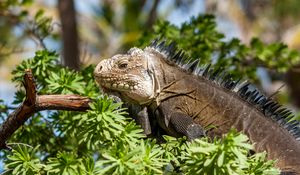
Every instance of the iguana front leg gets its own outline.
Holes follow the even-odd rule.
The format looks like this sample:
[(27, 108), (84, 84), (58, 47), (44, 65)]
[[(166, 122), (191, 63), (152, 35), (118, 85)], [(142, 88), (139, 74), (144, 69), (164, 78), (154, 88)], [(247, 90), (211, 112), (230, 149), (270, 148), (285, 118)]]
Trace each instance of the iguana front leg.
[(190, 115), (182, 110), (176, 106), (174, 101), (167, 100), (167, 98), (166, 97), (155, 110), (154, 108), (154, 114), (156, 117), (156, 119), (162, 129), (164, 129), (168, 134), (176, 137), (185, 136), (190, 140), (197, 139), (195, 138), (200, 138), (206, 135), (205, 132), (204, 128), (200, 125), (196, 123)]
[(170, 127), (174, 129), (176, 132), (181, 134), (185, 136), (190, 140), (191, 140), (205, 136), (205, 132), (204, 130), (199, 124), (195, 123), (191, 117), (183, 113), (179, 112), (175, 112), (171, 114), (170, 119)]
[[(151, 126), (147, 109), (147, 107), (141, 108), (140, 106), (136, 105), (128, 104), (124, 103), (123, 106), (123, 107), (128, 108), (130, 116), (133, 116), (137, 124), (141, 126), (144, 131), (144, 133), (147, 137), (148, 136), (151, 134)], [(119, 96), (111, 92), (109, 95), (109, 97), (113, 99), (115, 103), (119, 103), (122, 102), (122, 101)]]
[(137, 124), (139, 124), (142, 128), (144, 130), (144, 134), (147, 136), (151, 134), (151, 127), (148, 113), (147, 108), (148, 107), (144, 107), (142, 110), (137, 113), (137, 116), (135, 120), (136, 120)]
[(152, 133), (151, 130), (151, 125), (149, 117), (151, 117), (148, 114), (147, 107), (142, 107), (138, 105), (125, 103), (123, 106), (126, 108), (128, 108), (129, 116), (130, 116), (134, 119), (137, 124), (141, 126), (145, 135), (148, 136)]

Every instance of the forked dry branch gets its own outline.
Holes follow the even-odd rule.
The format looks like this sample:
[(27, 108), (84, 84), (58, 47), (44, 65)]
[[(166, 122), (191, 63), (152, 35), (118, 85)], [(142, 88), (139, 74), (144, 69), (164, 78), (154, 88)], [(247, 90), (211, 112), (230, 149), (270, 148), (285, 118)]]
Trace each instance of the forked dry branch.
[(76, 95), (38, 95), (37, 92), (33, 76), (31, 70), (26, 70), (24, 75), (24, 79), (23, 83), (26, 93), (26, 97), (23, 103), (10, 114), (9, 115), (5, 122), (1, 124), (0, 131), (0, 149), (8, 149), (6, 142), (15, 131), (20, 127), (35, 113), (39, 111), (46, 110), (57, 110), (80, 111), (85, 111), (90, 108), (88, 104), (91, 102), (91, 99), (87, 97)]

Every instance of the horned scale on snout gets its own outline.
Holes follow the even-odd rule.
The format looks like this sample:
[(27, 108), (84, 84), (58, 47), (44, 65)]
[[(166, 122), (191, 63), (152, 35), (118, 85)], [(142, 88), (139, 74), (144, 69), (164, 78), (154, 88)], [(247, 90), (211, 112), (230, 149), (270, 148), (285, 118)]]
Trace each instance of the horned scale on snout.
[[(277, 159), (276, 165), (284, 172), (294, 172), (300, 175), (300, 125), (298, 121), (290, 120), (293, 116), (290, 111), (270, 99), (246, 83), (239, 83), (235, 81), (227, 74), (221, 71), (212, 69), (208, 65), (205, 69), (199, 66), (197, 61), (192, 62), (182, 51), (177, 51), (174, 43), (168, 44), (155, 40), (151, 45), (143, 50), (136, 48), (130, 49), (127, 54), (113, 56), (112, 58), (100, 62), (97, 66), (94, 73), (97, 81), (108, 93), (117, 94), (123, 101), (142, 106), (142, 111), (138, 113), (142, 127), (149, 133), (149, 121), (156, 120), (161, 128), (165, 130), (168, 134), (178, 137), (184, 135), (191, 139), (203, 136), (205, 132), (209, 137), (219, 137), (230, 130), (230, 128), (234, 128), (246, 134), (252, 143), (255, 143), (255, 152), (267, 151), (269, 159)], [(212, 125), (217, 126), (208, 130), (202, 129)]]

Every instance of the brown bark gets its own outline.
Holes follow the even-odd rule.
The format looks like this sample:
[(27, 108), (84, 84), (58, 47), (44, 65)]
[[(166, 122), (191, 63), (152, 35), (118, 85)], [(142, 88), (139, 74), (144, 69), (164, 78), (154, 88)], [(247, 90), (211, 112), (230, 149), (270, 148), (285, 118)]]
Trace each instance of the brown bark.
[(158, 5), (160, 2), (160, 0), (155, 0), (151, 9), (149, 13), (148, 18), (146, 24), (146, 26), (151, 27), (152, 27), (152, 26), (154, 23), (157, 17), (157, 11)]
[(289, 87), (289, 92), (292, 100), (295, 105), (299, 108), (300, 108), (300, 65), (297, 65), (289, 70), (286, 75), (286, 81)]
[(80, 66), (79, 50), (78, 41), (78, 35), (76, 21), (76, 14), (74, 6), (74, 1), (72, 0), (58, 0), (58, 8), (62, 26), (63, 49), (63, 55), (64, 57), (63, 64), (68, 67), (75, 70), (79, 70)]
[(76, 95), (37, 95), (33, 76), (32, 75), (31, 70), (26, 70), (24, 77), (24, 81), (23, 84), (25, 88), (26, 92), (26, 97), (24, 101), (15, 111), (10, 114), (5, 122), (1, 125), (0, 130), (0, 149), (8, 149), (6, 142), (15, 131), (21, 126), (36, 112), (44, 110), (62, 110), (81, 111), (85, 111), (89, 109), (89, 104), (92, 100), (87, 97)]

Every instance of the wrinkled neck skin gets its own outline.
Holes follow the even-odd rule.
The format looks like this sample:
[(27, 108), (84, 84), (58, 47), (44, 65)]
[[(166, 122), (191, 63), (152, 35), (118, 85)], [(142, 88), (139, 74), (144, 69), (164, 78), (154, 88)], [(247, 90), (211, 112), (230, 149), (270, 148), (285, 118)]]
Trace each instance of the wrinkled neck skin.
[[(163, 93), (166, 89), (177, 81), (183, 78), (184, 78), (184, 74), (182, 74), (181, 70), (175, 66), (167, 64), (161, 54), (160, 54), (153, 52), (149, 52), (147, 60), (148, 62), (148, 68), (149, 76), (151, 77), (152, 81), (152, 85), (153, 93), (151, 97), (146, 101), (142, 103), (139, 104), (144, 105), (154, 105), (155, 107), (159, 106), (161, 100), (165, 100), (161, 98)], [(154, 57), (156, 58), (151, 58)]]

